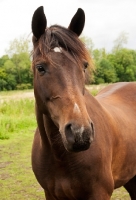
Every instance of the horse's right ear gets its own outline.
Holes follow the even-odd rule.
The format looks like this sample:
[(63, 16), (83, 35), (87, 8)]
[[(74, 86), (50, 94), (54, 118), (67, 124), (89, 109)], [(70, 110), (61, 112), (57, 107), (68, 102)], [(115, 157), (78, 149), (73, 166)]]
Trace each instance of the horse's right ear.
[(33, 35), (36, 37), (37, 41), (43, 33), (44, 34), (47, 24), (47, 21), (44, 13), (43, 6), (42, 6), (38, 8), (37, 8), (34, 13), (32, 19), (32, 29)]

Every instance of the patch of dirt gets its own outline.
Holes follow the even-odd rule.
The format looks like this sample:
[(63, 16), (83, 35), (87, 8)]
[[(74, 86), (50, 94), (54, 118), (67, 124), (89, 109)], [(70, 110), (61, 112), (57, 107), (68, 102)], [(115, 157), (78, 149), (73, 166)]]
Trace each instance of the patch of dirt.
[(9, 96), (9, 98), (15, 99), (19, 99), (24, 98), (22, 99), (27, 98), (34, 98), (34, 93), (32, 92), (25, 92), (27, 93), (17, 94), (13, 96)]
[(13, 162), (9, 161), (11, 162), (0, 162), (0, 169), (3, 168), (4, 168), (11, 164)]
[(10, 175), (6, 174), (0, 174), (0, 179), (3, 180), (10, 178)]
[(4, 101), (14, 100), (18, 100), (27, 98), (32, 99), (34, 98), (34, 92), (33, 91), (27, 92), (22, 91), (24, 92), (20, 93), (16, 93), (13, 95), (8, 95), (2, 96), (4, 95), (0, 96), (0, 103), (2, 103)]

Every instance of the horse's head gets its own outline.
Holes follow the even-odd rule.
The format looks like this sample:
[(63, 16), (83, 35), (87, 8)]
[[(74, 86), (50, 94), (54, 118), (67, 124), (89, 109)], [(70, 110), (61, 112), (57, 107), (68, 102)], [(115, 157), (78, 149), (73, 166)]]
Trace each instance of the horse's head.
[(68, 29), (60, 26), (55, 25), (48, 28), (46, 26), (46, 18), (43, 11), (43, 7), (39, 7), (35, 12), (32, 19), (33, 45), (34, 45), (33, 56), (34, 85), (35, 96), (38, 108), (47, 116), (51, 118), (54, 123), (58, 128), (60, 132), (64, 146), (69, 151), (76, 152), (86, 150), (89, 148), (90, 144), (93, 140), (94, 134), (93, 124), (89, 116), (87, 111), (84, 97), (85, 89), (85, 68), (87, 68), (89, 55), (84, 45), (78, 38), (81, 33), (83, 29), (85, 20), (85, 16), (83, 10), (79, 9), (72, 19)]

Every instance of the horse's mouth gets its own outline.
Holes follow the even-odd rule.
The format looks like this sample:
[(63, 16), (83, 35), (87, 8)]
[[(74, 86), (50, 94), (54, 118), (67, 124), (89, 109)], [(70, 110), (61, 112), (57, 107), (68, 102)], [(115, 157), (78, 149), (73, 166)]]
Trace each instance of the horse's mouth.
[(78, 152), (88, 150), (90, 146), (90, 142), (86, 142), (88, 143), (83, 144), (85, 143), (81, 144), (83, 143), (79, 144), (81, 143), (77, 144), (76, 143), (74, 144), (73, 145), (73, 152)]
[(89, 149), (91, 143), (90, 140), (86, 142), (75, 142), (74, 144), (68, 143), (64, 144), (65, 148), (68, 152), (79, 152), (84, 151)]

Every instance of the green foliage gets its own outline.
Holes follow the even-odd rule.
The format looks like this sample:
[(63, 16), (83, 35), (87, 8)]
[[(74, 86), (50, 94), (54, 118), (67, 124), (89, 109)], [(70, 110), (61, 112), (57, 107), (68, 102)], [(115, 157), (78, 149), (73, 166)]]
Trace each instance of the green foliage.
[(93, 57), (96, 69), (94, 73), (94, 82), (95, 84), (108, 83), (112, 82), (112, 83), (120, 81), (120, 82), (127, 81), (136, 81), (136, 51), (128, 49), (122, 48), (109, 54), (103, 49), (98, 50), (98, 49), (93, 50)]
[(10, 46), (8, 50), (7, 51), (8, 55), (5, 55), (0, 58), (0, 91), (6, 90), (25, 89), (32, 88), (32, 78), (31, 63), (29, 49), (29, 40), (22, 37), (21, 36), (20, 40), (15, 39), (14, 41), (10, 43)]
[(91, 39), (85, 36), (81, 37), (81, 39), (86, 45), (90, 52), (94, 62), (95, 66), (94, 76), (93, 81), (94, 84), (108, 83), (113, 82), (111, 83), (122, 81), (136, 81), (136, 50), (134, 50), (123, 48), (124, 44), (126, 44), (127, 43), (128, 35), (126, 32), (122, 32), (117, 38), (114, 42), (114, 44), (113, 49), (111, 53), (107, 53), (105, 49), (104, 48), (100, 49), (94, 49), (94, 45)]
[(24, 83), (20, 84), (16, 86), (17, 90), (21, 90), (32, 89), (32, 85), (28, 83)]
[(96, 84), (104, 83), (104, 82), (108, 83), (112, 82), (116, 82), (117, 78), (116, 76), (116, 72), (114, 66), (113, 67), (112, 63), (110, 63), (108, 59), (101, 59), (101, 61), (99, 63), (96, 74), (95, 75), (95, 80)]
[(121, 82), (122, 81), (136, 81), (136, 51), (127, 49), (121, 49), (117, 51), (113, 54), (111, 55), (109, 55), (109, 60), (112, 64), (113, 63), (114, 68), (115, 68), (118, 79), (117, 80)]

